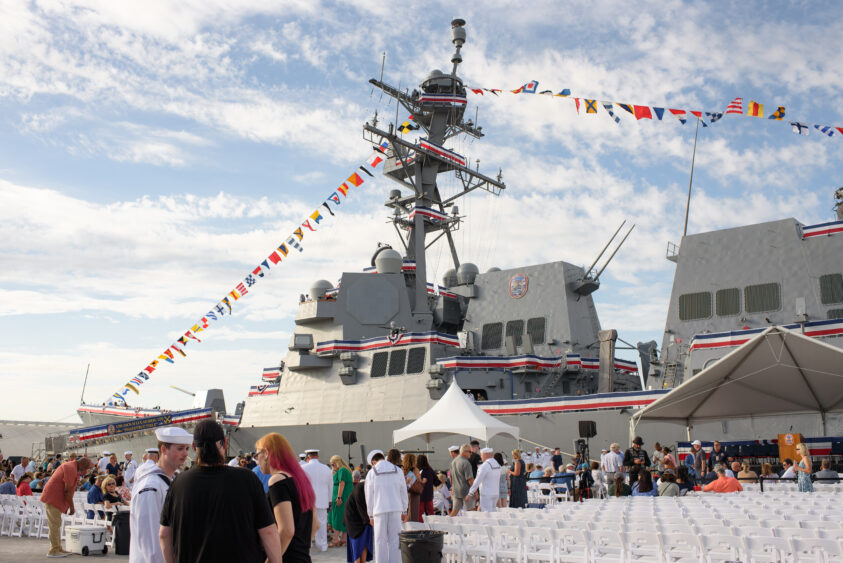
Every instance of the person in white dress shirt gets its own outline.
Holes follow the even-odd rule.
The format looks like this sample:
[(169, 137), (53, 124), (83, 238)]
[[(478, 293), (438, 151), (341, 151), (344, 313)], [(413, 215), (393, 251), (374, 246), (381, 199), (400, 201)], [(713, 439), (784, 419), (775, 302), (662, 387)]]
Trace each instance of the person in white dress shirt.
[(314, 542), (317, 549), (322, 552), (327, 551), (328, 547), (327, 532), (327, 513), (330, 505), (333, 487), (333, 472), (327, 465), (321, 463), (318, 458), (319, 450), (310, 449), (305, 451), (307, 458), (307, 463), (302, 466), (310, 481), (315, 493), (315, 504), (314, 511), (319, 523), (319, 527), (314, 538)]
[(374, 529), (374, 563), (401, 563), (401, 555), (399, 545), (399, 538), (402, 522), (406, 521), (406, 517), (409, 501), (405, 479), (402, 469), (385, 459), (382, 450), (373, 450), (368, 457), (368, 462), (373, 468), (367, 473), (365, 481), (365, 496), (370, 522)]
[(481, 457), (482, 461), (478, 468), (477, 475), (468, 493), (470, 496), (479, 490), (480, 500), (480, 508), (481, 512), (492, 512), (496, 511), (496, 507), (499, 496), (501, 467), (493, 457), (494, 452), (492, 448), (487, 447), (480, 450)]

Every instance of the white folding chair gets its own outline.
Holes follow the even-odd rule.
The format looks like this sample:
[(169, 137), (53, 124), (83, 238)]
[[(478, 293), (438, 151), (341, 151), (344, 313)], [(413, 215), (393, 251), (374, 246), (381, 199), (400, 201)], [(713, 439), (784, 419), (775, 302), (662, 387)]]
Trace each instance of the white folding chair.
[(775, 531), (777, 537), (788, 538), (817, 538), (816, 530), (810, 529), (788, 527), (786, 528), (777, 528)]
[(700, 543), (702, 550), (703, 558), (706, 563), (725, 563), (743, 560), (744, 546), (742, 539), (735, 536), (724, 534), (700, 534)]
[(477, 562), (481, 557), (484, 562), (489, 563), (493, 558), (493, 542), (490, 534), (491, 526), (480, 524), (467, 524), (462, 526), (462, 550), (464, 558)]
[(662, 533), (661, 538), (664, 555), (664, 561), (667, 563), (699, 563), (702, 558), (702, 552), (697, 534), (685, 533)]
[(589, 538), (585, 530), (572, 528), (560, 529), (558, 528), (553, 531), (556, 549), (556, 561), (560, 563), (587, 563), (591, 562), (590, 543)]
[(556, 549), (555, 544), (554, 529), (542, 527), (526, 527), (522, 529), (524, 549), (524, 557), (526, 562), (535, 561), (545, 561), (552, 562), (556, 561)]
[(592, 560), (609, 563), (623, 563), (625, 559), (624, 541), (622, 535), (617, 529), (613, 530), (592, 529), (588, 531), (588, 535), (590, 542), (590, 549)]
[(445, 523), (439, 523), (431, 524), (431, 529), (439, 530), (447, 532), (443, 539), (443, 549), (442, 553), (446, 562), (460, 563), (464, 561), (464, 556), (462, 548), (463, 540), (462, 530), (460, 525)]
[(492, 526), (492, 532), (493, 552), (496, 561), (509, 561), (521, 563), (523, 556), (523, 541), (521, 528), (517, 526)]
[(786, 563), (792, 561), (792, 547), (789, 540), (785, 538), (775, 537), (756, 537), (750, 536), (743, 538), (747, 563)]
[(649, 563), (661, 563), (663, 560), (663, 551), (660, 534), (652, 532), (627, 532), (622, 534), (624, 539), (624, 545), (626, 554), (629, 561), (645, 561)]
[(751, 536), (756, 537), (774, 537), (774, 531), (772, 528), (758, 527), (744, 527), (742, 528), (737, 527), (733, 528), (735, 536), (743, 537), (747, 537)]
[(836, 530), (840, 530), (840, 520), (836, 521), (816, 520), (807, 520), (801, 522), (801, 528), (813, 529)]
[(430, 526), (426, 523), (415, 522), (411, 521), (407, 521), (402, 524), (402, 531), (411, 531), (428, 530)]
[(840, 561), (843, 556), (843, 552), (839, 542), (831, 539), (807, 538), (792, 538), (791, 543), (793, 547), (794, 562), (808, 561), (817, 562)]
[(822, 529), (817, 530), (817, 537), (824, 539), (830, 539), (843, 542), (843, 529), (838, 528), (834, 530)]

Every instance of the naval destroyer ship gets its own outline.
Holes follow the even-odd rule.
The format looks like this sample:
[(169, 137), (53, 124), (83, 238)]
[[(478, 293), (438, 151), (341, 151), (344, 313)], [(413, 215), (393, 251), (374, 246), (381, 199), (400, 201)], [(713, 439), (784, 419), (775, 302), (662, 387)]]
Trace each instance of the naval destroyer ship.
[[(578, 421), (595, 421), (597, 444), (626, 441), (631, 413), (659, 398), (771, 324), (781, 325), (843, 348), (843, 189), (837, 192), (837, 221), (805, 226), (794, 218), (683, 237), (679, 245), (669, 245), (667, 257), (677, 265), (661, 350), (655, 341), (637, 345), (641, 365), (615, 357), (616, 330), (602, 330), (591, 294), (600, 288), (600, 275), (624, 241), (597, 267), (620, 227), (589, 269), (562, 261), (483, 272), (458, 256), (452, 235), (464, 219), (457, 206), (459, 198), (481, 188), (492, 198), (506, 188), (500, 173), (491, 177), (469, 167), (465, 157), (448, 148), (457, 135), (483, 138), (482, 130), (466, 117), (466, 87), (457, 73), (466, 36), (463, 19), (452, 21), (452, 71), (434, 70), (413, 92), (404, 92), (377, 79), (369, 81), (402, 107), (423, 136), (409, 141), (393, 123), (381, 129), (376, 118), (364, 125), (364, 138), (376, 147), (388, 141), (383, 175), (395, 183), (385, 202), (400, 238), (400, 247), (378, 244), (366, 269), (342, 274), (338, 284), (319, 279), (300, 301), (285, 361), (264, 370), (262, 381), (227, 419), (234, 442), (246, 451), (265, 432), (280, 431), (298, 448), (317, 447), (332, 454), (348, 450), (354, 460), (366, 457), (350, 450), (353, 442), (364, 450), (392, 445), (392, 432), (426, 412), (454, 381), (486, 411), (516, 425), (528, 441), (566, 449), (580, 436)], [(704, 425), (696, 431), (720, 439), (770, 438), (768, 422), (750, 420)], [(79, 415), (89, 424), (160, 415), (162, 411), (82, 404)], [(439, 284), (428, 283), (427, 251), (435, 244), (446, 245), (453, 264)], [(686, 439), (685, 427), (646, 423), (638, 431), (669, 444)], [(421, 439), (401, 443), (407, 449), (432, 448), (434, 461), (444, 461), (452, 439), (429, 442)], [(460, 191), (444, 198), (438, 183), (446, 174), (456, 176)], [(791, 416), (787, 425), (800, 424), (806, 434), (816, 425), (807, 417)], [(830, 417), (827, 435), (841, 434), (843, 419)], [(515, 445), (507, 438), (495, 438), (491, 445), (507, 451)]]

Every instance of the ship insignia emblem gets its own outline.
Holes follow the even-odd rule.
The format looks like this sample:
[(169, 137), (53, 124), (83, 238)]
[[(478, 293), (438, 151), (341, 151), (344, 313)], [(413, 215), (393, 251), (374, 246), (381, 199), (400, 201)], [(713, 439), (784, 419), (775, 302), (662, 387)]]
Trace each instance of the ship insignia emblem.
[(116, 430), (115, 425), (111, 424), (107, 426), (107, 433), (108, 435), (112, 435), (115, 434)]
[(511, 276), (509, 283), (509, 294), (511, 298), (518, 299), (526, 295), (528, 288), (528, 278), (525, 274), (519, 273)]

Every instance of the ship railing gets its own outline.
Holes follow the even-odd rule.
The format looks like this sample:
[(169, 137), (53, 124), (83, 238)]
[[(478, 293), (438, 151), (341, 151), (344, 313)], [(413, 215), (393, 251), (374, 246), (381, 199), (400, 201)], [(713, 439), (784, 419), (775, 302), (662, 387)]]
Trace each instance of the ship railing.
[(680, 247), (672, 242), (668, 242), (666, 252), (666, 258), (671, 261), (676, 262), (678, 261)]

